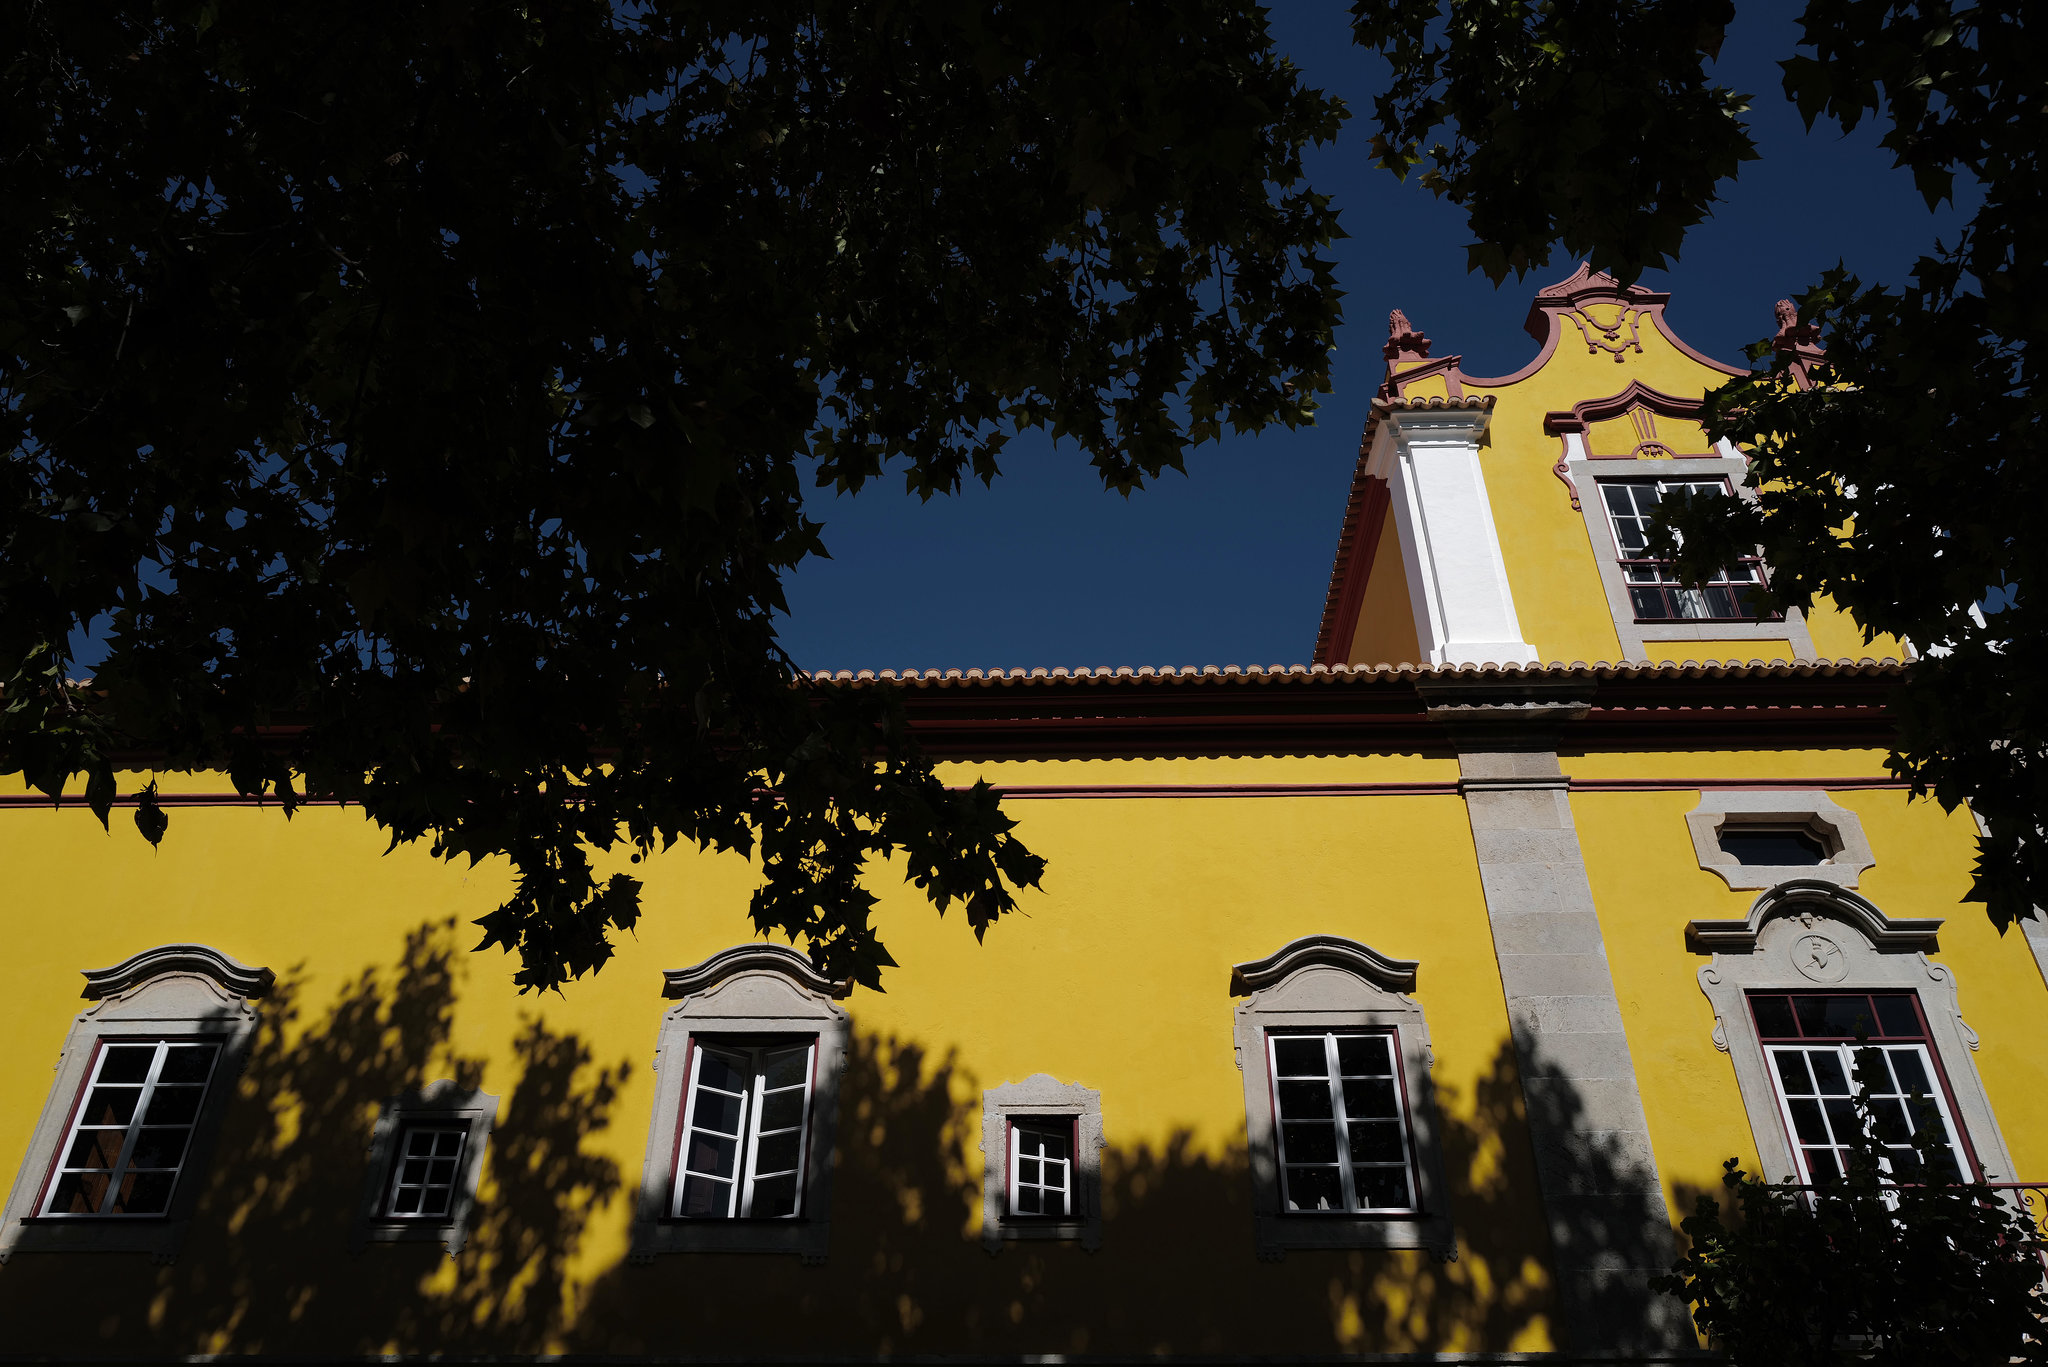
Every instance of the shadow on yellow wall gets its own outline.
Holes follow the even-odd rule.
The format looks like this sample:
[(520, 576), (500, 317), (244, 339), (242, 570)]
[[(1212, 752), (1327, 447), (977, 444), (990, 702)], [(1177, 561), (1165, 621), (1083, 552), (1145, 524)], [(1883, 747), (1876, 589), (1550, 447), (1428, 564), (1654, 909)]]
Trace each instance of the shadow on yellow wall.
[(514, 1046), (519, 1073), (490, 1140), (486, 1181), (465, 1252), (450, 1259), (438, 1244), (381, 1245), (350, 1254), (371, 1125), (384, 1099), (440, 1075), (473, 1086), (483, 1065), (450, 1050), (456, 999), (451, 925), (415, 930), (393, 972), (363, 972), (318, 1023), (297, 1028), (303, 977), (289, 974), (266, 1005), (263, 1030), (213, 1156), (186, 1250), (171, 1267), (130, 1255), (21, 1255), (0, 1274), (0, 1314), (17, 1353), (228, 1353), (535, 1352), (761, 1354), (1444, 1351), (1549, 1347), (1548, 1252), (1512, 1053), (1504, 1045), (1469, 1101), (1441, 1088), (1445, 1156), (1462, 1256), (1442, 1264), (1419, 1252), (1293, 1253), (1281, 1264), (1253, 1257), (1250, 1185), (1242, 1148), (1206, 1154), (1183, 1132), (1159, 1147), (1110, 1148), (1104, 1162), (1105, 1248), (1093, 1256), (1068, 1245), (1011, 1244), (993, 1259), (980, 1249), (979, 1083), (956, 1056), (932, 1058), (918, 1044), (857, 1032), (843, 1081), (830, 1264), (811, 1268), (774, 1256), (682, 1256), (578, 1271), (594, 1222), (623, 1222), (632, 1204), (628, 1173), (589, 1144), (609, 1128), (627, 1063), (600, 1063), (587, 1043), (529, 1018)]

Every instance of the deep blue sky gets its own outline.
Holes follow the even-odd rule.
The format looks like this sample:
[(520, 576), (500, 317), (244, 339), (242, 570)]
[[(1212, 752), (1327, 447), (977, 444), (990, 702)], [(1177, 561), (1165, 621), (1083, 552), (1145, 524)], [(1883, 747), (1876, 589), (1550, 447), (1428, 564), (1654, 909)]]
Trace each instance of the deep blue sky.
[[(1379, 376), (1387, 310), (1402, 307), (1442, 354), (1461, 353), (1473, 374), (1508, 373), (1535, 351), (1521, 327), (1531, 292), (1574, 268), (1561, 254), (1539, 275), (1495, 288), (1463, 268), (1469, 234), (1457, 211), (1367, 165), (1368, 117), (1383, 64), (1350, 43), (1344, 0), (1288, 0), (1272, 9), (1276, 42), (1313, 84), (1345, 98), (1354, 114), (1338, 141), (1309, 155), (1310, 180), (1336, 200), (1349, 238), (1335, 245), (1347, 324), (1339, 331), (1334, 384), (1314, 429), (1226, 439), (1190, 452), (1187, 477), (1171, 476), (1127, 501), (1104, 492), (1082, 454), (1030, 436), (1011, 443), (997, 484), (921, 505), (888, 479), (849, 499), (820, 491), (815, 505), (834, 559), (810, 563), (793, 578), (784, 642), (808, 669), (1297, 663), (1310, 658), (1360, 430)], [(1792, 5), (1745, 0), (1718, 67), (1720, 79), (1755, 98), (1751, 122), (1763, 159), (1746, 165), (1713, 218), (1689, 235), (1681, 268), (1642, 281), (1674, 295), (1667, 317), (1681, 336), (1709, 354), (1740, 364), (1743, 346), (1773, 330), (1772, 305), (1841, 260), (1867, 280), (1900, 281), (1938, 234), (1953, 236), (1955, 215), (1931, 216), (1868, 125), (1847, 139), (1825, 125), (1809, 135), (1782, 94), (1776, 61), (1792, 53), (1797, 35)]]

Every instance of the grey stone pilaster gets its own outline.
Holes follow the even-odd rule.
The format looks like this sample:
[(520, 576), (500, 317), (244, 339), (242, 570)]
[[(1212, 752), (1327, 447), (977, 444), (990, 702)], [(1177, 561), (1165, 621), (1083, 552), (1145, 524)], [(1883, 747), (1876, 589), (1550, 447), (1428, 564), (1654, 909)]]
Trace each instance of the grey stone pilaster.
[(1554, 1244), (1561, 1345), (1571, 1350), (1679, 1350), (1696, 1344), (1680, 1303), (1647, 1288), (1648, 1278), (1671, 1268), (1675, 1247), (1637, 1081), (1569, 804), (1567, 784), (1554, 749), (1460, 749), (1462, 782), (1522, 1080), (1541, 1194)]

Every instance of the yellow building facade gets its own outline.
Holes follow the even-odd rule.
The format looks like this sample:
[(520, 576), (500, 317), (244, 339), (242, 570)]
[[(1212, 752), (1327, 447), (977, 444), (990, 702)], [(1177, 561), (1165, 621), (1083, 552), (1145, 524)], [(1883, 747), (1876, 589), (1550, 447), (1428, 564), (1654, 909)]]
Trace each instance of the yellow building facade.
[(1649, 509), (1675, 488), (1742, 496), (1743, 457), (1700, 429), (1699, 398), (1731, 372), (1676, 339), (1660, 296), (1582, 271), (1535, 297), (1536, 359), (1512, 377), (1471, 378), (1396, 314), (1385, 383), (1365, 435), (1313, 664), (1289, 667), (836, 676), (834, 687), (897, 686), (950, 780), (997, 784), (1048, 876), (982, 943), (882, 868), (871, 878), (899, 965), (878, 994), (821, 979), (800, 954), (750, 938), (746, 860), (677, 850), (642, 864), (646, 916), (602, 973), (550, 998), (517, 995), (503, 959), (469, 954), (474, 920), (503, 900), (506, 873), (393, 852), (356, 810), (312, 804), (288, 822), (240, 801), (222, 775), (159, 777), (176, 823), (160, 849), (102, 829), (83, 805), (8, 795), (0, 826), (11, 903), (0, 1138), (12, 1185), (0, 1245), (5, 1353), (70, 1357), (574, 1354), (622, 1360), (1161, 1358), (1671, 1359), (1695, 1346), (1682, 1309), (1644, 1286), (1676, 1256), (1675, 1223), (1731, 1157), (1773, 1177), (1817, 1175), (1835, 1150), (1826, 1106), (1847, 1039), (1873, 1037), (1966, 1171), (2000, 1182), (2045, 1175), (2047, 990), (2032, 938), (1997, 935), (1966, 893), (1976, 830), (1888, 777), (1886, 696), (1911, 654), (1827, 609), (1760, 620), (1745, 593), (1764, 565), (1691, 589), (1637, 550)]

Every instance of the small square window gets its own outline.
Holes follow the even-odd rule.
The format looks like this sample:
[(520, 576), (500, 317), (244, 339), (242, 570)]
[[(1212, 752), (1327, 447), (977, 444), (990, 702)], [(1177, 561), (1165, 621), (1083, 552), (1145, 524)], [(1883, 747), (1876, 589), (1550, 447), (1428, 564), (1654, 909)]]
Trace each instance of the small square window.
[(467, 1125), (414, 1123), (405, 1127), (392, 1168), (390, 1194), (384, 1213), (395, 1219), (445, 1220), (451, 1214), (461, 1171), (461, 1160), (467, 1139)]
[(1010, 1123), (1007, 1215), (1012, 1218), (1070, 1219), (1074, 1211), (1075, 1172), (1078, 1120), (1075, 1116), (1013, 1118)]
[(499, 1099), (445, 1079), (387, 1101), (373, 1132), (363, 1197), (349, 1247), (359, 1251), (374, 1242), (439, 1241), (454, 1255), (466, 1244), (468, 1222), (475, 1205), (482, 1164)]

